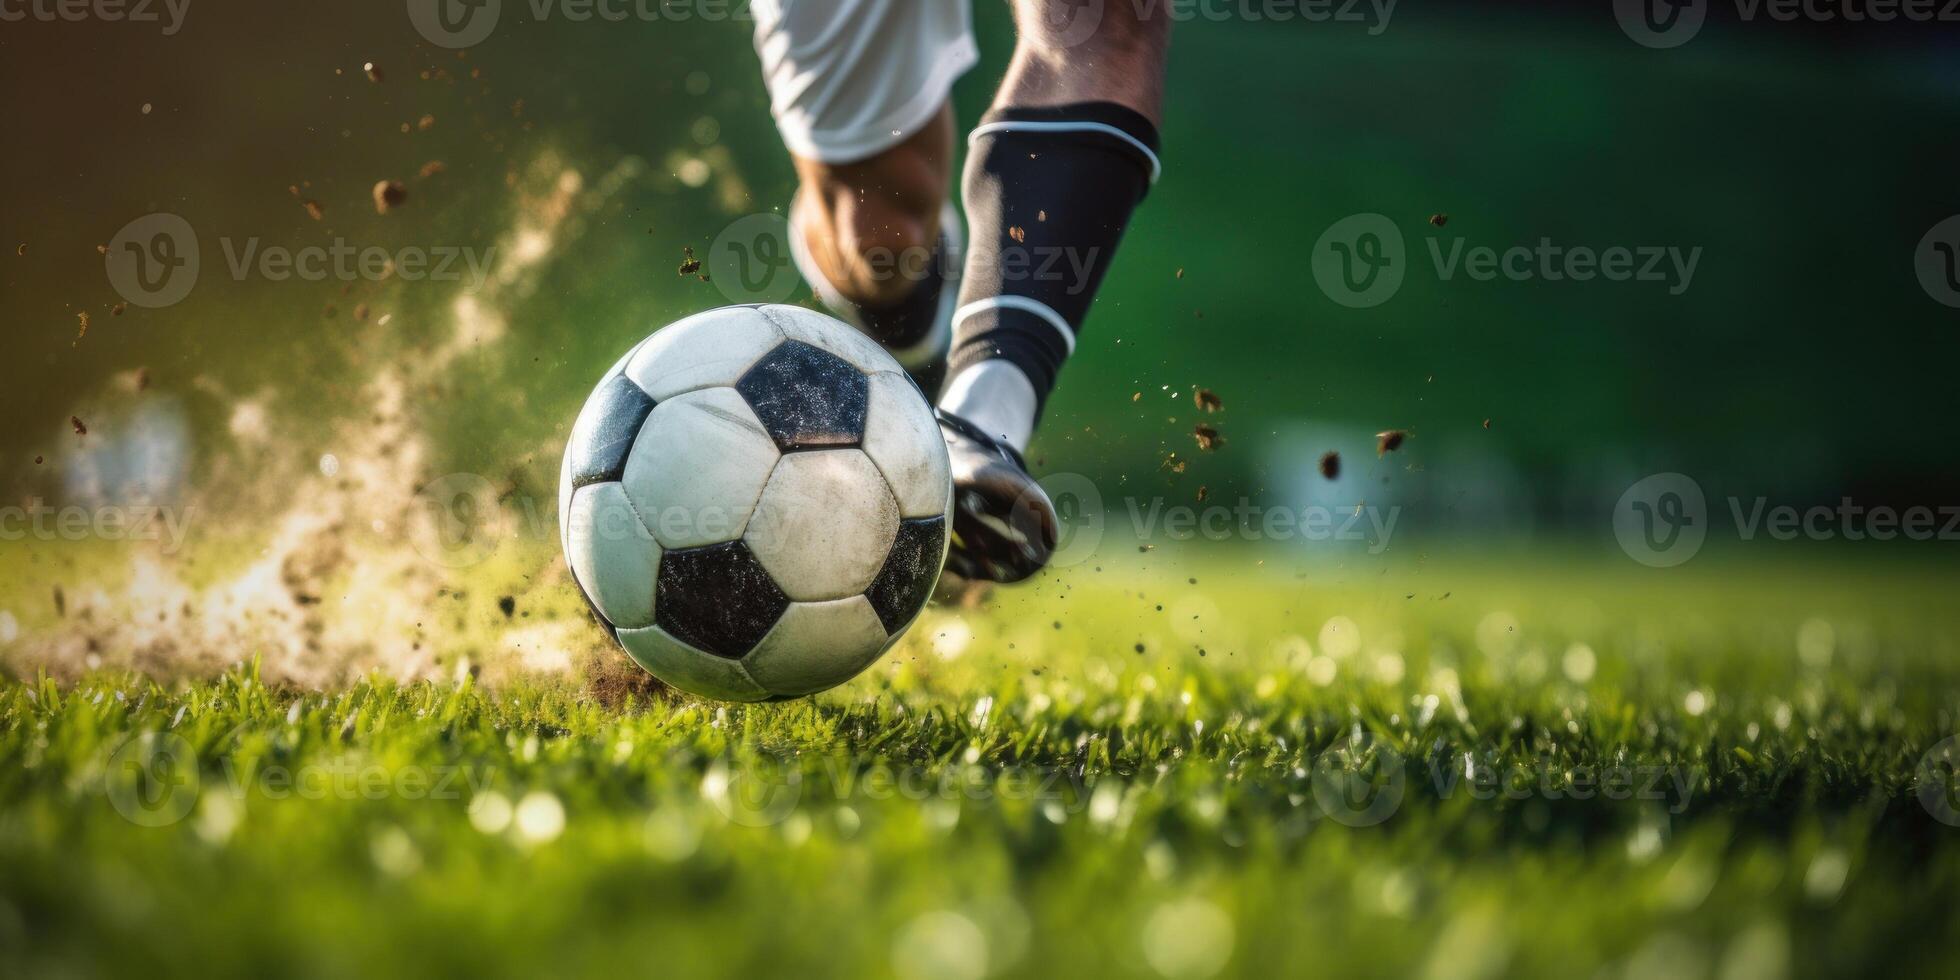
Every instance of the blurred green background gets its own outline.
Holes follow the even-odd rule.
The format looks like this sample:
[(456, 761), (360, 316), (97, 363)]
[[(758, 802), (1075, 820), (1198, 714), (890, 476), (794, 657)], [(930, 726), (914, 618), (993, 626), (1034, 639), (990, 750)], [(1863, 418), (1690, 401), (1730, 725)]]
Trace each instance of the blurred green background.
[[(1960, 875), (1951, 837), (1957, 657), (1951, 544), (1735, 549), (1661, 575), (1620, 553), (1608, 514), (1635, 479), (1680, 470), (1720, 500), (1910, 506), (1960, 502), (1952, 387), (1957, 317), (1915, 281), (1914, 248), (1959, 206), (1960, 64), (1950, 26), (1713, 21), (1686, 46), (1651, 50), (1622, 33), (1609, 3), (1398, 4), (1383, 24), (1191, 20), (1176, 30), (1164, 175), (1135, 222), (1033, 450), (1044, 472), (1083, 474), (1109, 498), (1401, 507), (1392, 549), (1115, 542), (1029, 586), (937, 604), (876, 669), (820, 699), (744, 708), (661, 697), (589, 620), (554, 543), (558, 450), (594, 379), (649, 330), (731, 299), (676, 268), (746, 216), (780, 211), (792, 189), (743, 22), (543, 20), (509, 0), (491, 37), (460, 55), (418, 38), (403, 3), (323, 4), (198, 0), (173, 35), (151, 24), (1, 20), (0, 506), (180, 503), (196, 541), (182, 552), (91, 537), (0, 546), (0, 973), (462, 973), (673, 968), (733, 974), (968, 976), (1002, 973), (1750, 976), (1939, 971)], [(1307, 799), (1307, 768), (1366, 735), (1429, 771), (1542, 772), (1555, 781), (1600, 764), (1666, 765), (1704, 778), (1692, 807), (1416, 794), (1383, 828), (1334, 827)], [(999, 773), (1031, 764), (1097, 781), (1082, 817), (1018, 803), (948, 807), (817, 794), (775, 828), (741, 827), (715, 808), (747, 752), (821, 765)], [(1502, 247), (1699, 247), (1687, 290), (1651, 283), (1436, 280), (1428, 244)], [(216, 791), (235, 764), (334, 765), (344, 758), (495, 770), (481, 801), (271, 799)], [(492, 254), (483, 282), (233, 278), (224, 251), (334, 245)], [(97, 247), (156, 211), (183, 217), (203, 249), (198, 285), (175, 306), (122, 309)], [(139, 827), (113, 806), (109, 747), (160, 730), (194, 740), (207, 790), (181, 824)], [(1350, 310), (1317, 288), (1309, 256), (1324, 229), (1364, 212), (1392, 218), (1416, 267), (1388, 303)], [(416, 538), (430, 480), (478, 474), (499, 505), (475, 516), (504, 550)], [(984, 61), (955, 92), (964, 121), (982, 112), (1010, 47), (1005, 6), (979, 3)], [(1224, 449), (1203, 454), (1191, 438), (1196, 386), (1219, 394)], [(401, 180), (403, 205), (378, 215), (371, 188)], [(1410, 430), (1399, 453), (1376, 458), (1376, 431)], [(1338, 480), (1314, 472), (1326, 450), (1347, 458)], [(542, 830), (508, 811), (544, 803)]]
[[(1272, 501), (1394, 499), (1439, 529), (1522, 533), (1562, 527), (1611, 541), (1604, 516), (1630, 481), (1662, 469), (1690, 473), (1711, 491), (1788, 502), (1935, 503), (1960, 491), (1960, 436), (1950, 427), (1956, 311), (1932, 302), (1913, 279), (1912, 250), (1930, 226), (1960, 209), (1952, 134), (1960, 129), (1960, 83), (1950, 37), (1926, 25), (1802, 26), (1714, 22), (1686, 47), (1653, 51), (1622, 34), (1608, 4), (1407, 5), (1381, 30), (1366, 24), (1190, 20), (1176, 31), (1167, 119), (1168, 172), (1140, 213), (1057, 396), (1034, 454), (1103, 485)], [(464, 283), (233, 280), (218, 244), (498, 247), (493, 329), (409, 394), (414, 425), (436, 438), (429, 472), (480, 472), (550, 498), (557, 443), (592, 381), (628, 345), (662, 323), (727, 301), (714, 286), (675, 275), (685, 246), (701, 252), (738, 216), (783, 208), (793, 183), (757, 75), (746, 22), (536, 20), (529, 4), (507, 3), (494, 34), (460, 56), (419, 39), (400, 4), (318, 5), (197, 3), (173, 36), (154, 25), (20, 21), (0, 30), (10, 149), (0, 156), (0, 317), (8, 335), (0, 382), (0, 487), (12, 498), (104, 494), (101, 459), (77, 475), (76, 452), (141, 455), (117, 430), (163, 431), (183, 443), (141, 493), (207, 482), (240, 426), (241, 400), (276, 421), (280, 437), (250, 447), (249, 459), (339, 453), (335, 422), (367, 411), (360, 385), (380, 363), (417, 363), (452, 336)], [(1430, 238), (1476, 245), (1670, 246), (1704, 250), (1690, 289), (1677, 296), (1655, 283), (1439, 281), (1420, 264), (1391, 302), (1363, 311), (1337, 305), (1315, 288), (1307, 256), (1321, 230), (1362, 211), (1393, 217), (1419, 263)], [(97, 249), (130, 219), (160, 210), (183, 216), (199, 233), (205, 270), (184, 303), (120, 314)], [(983, 110), (1011, 45), (1005, 5), (978, 4), (985, 59), (955, 93), (964, 121)], [(1223, 397), (1226, 449), (1172, 473), (1163, 456), (1195, 457), (1190, 391), (1201, 384)], [(137, 422), (105, 392), (139, 368), (158, 408)], [(369, 188), (383, 178), (405, 181), (410, 197), (395, 214), (376, 215)], [(1348, 453), (1347, 475), (1333, 488), (1315, 483), (1314, 460), (1328, 448)], [(1404, 455), (1376, 462), (1371, 434), (1392, 427), (1414, 432)], [(521, 230), (555, 205), (571, 212), (527, 243)]]

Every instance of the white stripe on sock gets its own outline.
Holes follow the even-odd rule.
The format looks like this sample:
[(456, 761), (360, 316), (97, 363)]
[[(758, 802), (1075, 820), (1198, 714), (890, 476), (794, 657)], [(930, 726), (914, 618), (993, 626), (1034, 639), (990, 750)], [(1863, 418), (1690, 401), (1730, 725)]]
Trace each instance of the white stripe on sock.
[(980, 136), (988, 133), (1022, 131), (1029, 132), (1096, 132), (1114, 136), (1131, 144), (1147, 158), (1150, 164), (1150, 183), (1154, 185), (1162, 174), (1161, 160), (1149, 146), (1133, 135), (1117, 127), (1105, 123), (1089, 121), (1032, 121), (1006, 120), (979, 125), (968, 135), (970, 144)]
[(1061, 315), (1044, 303), (1024, 296), (1004, 295), (976, 301), (968, 304), (954, 313), (951, 322), (956, 326), (975, 314), (995, 309), (1013, 309), (1035, 314), (1054, 328), (1063, 341), (1067, 354), (1072, 356), (1075, 349), (1074, 330)]
[(1024, 451), (1032, 435), (1038, 400), (1032, 381), (1012, 362), (999, 358), (982, 361), (963, 370), (950, 383), (939, 403), (942, 408), (1012, 446), (1018, 451)]

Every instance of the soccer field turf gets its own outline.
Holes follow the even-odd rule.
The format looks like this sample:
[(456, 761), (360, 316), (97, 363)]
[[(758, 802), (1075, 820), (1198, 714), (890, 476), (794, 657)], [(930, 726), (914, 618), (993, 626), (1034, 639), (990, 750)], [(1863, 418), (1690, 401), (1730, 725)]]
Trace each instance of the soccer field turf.
[[(1145, 555), (1129, 568), (1078, 567), (971, 608), (935, 606), (888, 660), (848, 687), (810, 701), (746, 707), (659, 698), (603, 699), (569, 682), (372, 684), (315, 692), (267, 686), (248, 665), (206, 682), (157, 685), (120, 674), (0, 686), (0, 873), (0, 962), (11, 975), (189, 972), (566, 974), (615, 968), (672, 975), (864, 976), (1405, 974), (1759, 977), (1884, 966), (1939, 973), (1931, 938), (1960, 928), (1960, 847), (1950, 795), (1919, 796), (1921, 762), (1959, 728), (1950, 582), (1939, 570), (1907, 565), (1739, 565), (1717, 556), (1662, 575), (1620, 564), (1422, 559), (1381, 567), (1291, 569)], [(581, 615), (554, 590), (521, 599), (540, 618)], [(456, 617), (487, 637), (503, 627), (491, 598)], [(1934, 754), (1929, 769), (1950, 785), (1952, 766)]]

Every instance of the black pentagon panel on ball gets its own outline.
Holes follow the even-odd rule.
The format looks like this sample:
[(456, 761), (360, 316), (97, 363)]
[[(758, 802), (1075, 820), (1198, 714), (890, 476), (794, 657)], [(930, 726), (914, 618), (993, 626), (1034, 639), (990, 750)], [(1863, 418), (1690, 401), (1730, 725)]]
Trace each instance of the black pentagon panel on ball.
[(593, 484), (621, 480), (626, 460), (643, 425), (655, 406), (653, 398), (623, 374), (610, 379), (594, 393), (577, 419), (566, 449), (572, 485), (575, 489)]
[(896, 632), (924, 607), (934, 585), (944, 552), (947, 530), (943, 516), (901, 521), (894, 544), (883, 568), (865, 594), (889, 636)]
[(656, 587), (655, 622), (667, 633), (703, 651), (732, 659), (746, 655), (769, 631), (791, 603), (746, 545), (741, 540), (719, 544), (669, 551), (662, 555)]
[(869, 399), (868, 380), (855, 366), (831, 353), (801, 341), (789, 340), (776, 347), (748, 370), (735, 386), (782, 451), (857, 446), (863, 435)]

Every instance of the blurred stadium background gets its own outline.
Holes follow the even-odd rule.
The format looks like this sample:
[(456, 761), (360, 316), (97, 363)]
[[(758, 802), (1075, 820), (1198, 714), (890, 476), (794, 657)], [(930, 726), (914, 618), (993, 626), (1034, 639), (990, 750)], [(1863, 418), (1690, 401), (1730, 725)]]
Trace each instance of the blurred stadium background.
[[(1719, 3), (1692, 44), (1659, 51), (1629, 41), (1608, 4), (1409, 4), (1359, 23), (1192, 18), (1177, 32), (1167, 124), (1170, 167), (1133, 228), (1036, 447), (1048, 470), (1083, 473), (1102, 487), (1182, 496), (1205, 484), (1214, 500), (1402, 504), (1402, 534), (1557, 537), (1613, 548), (1607, 513), (1631, 481), (1664, 469), (1693, 474), (1711, 493), (1784, 503), (1930, 504), (1960, 496), (1960, 436), (1951, 429), (1955, 315), (1916, 288), (1911, 255), (1922, 234), (1960, 207), (1950, 135), (1960, 126), (1953, 25), (1740, 23)], [(675, 275), (685, 246), (702, 253), (733, 220), (784, 206), (792, 176), (769, 120), (743, 21), (570, 21), (509, 1), (492, 36), (460, 56), (420, 40), (398, 4), (300, 5), (198, 3), (171, 37), (152, 25), (21, 21), (0, 31), (12, 150), (0, 157), (4, 259), (7, 353), (0, 363), (0, 485), (8, 498), (114, 502), (132, 477), (161, 497), (209, 483), (224, 457), (299, 462), (363, 451), (341, 443), (376, 364), (416, 362), (460, 335), (462, 347), (405, 402), (429, 444), (428, 473), (477, 472), (548, 501), (558, 440), (594, 376), (650, 327), (726, 300), (716, 286)], [(1691, 287), (1678, 296), (1657, 283), (1439, 281), (1419, 267), (1388, 304), (1348, 310), (1314, 288), (1308, 250), (1329, 224), (1361, 211), (1392, 216), (1419, 260), (1428, 236), (1480, 245), (1670, 246), (1703, 251)], [(290, 248), (331, 244), (497, 249), (493, 284), (276, 281), (228, 274), (218, 239)], [(122, 312), (95, 249), (131, 219), (160, 210), (184, 216), (205, 247), (200, 283), (184, 303)], [(1011, 45), (1004, 5), (978, 3), (986, 58), (956, 92), (963, 120), (979, 115)], [(1225, 451), (1199, 455), (1190, 436), (1194, 385), (1220, 394)], [(1394, 427), (1414, 433), (1402, 455), (1376, 463), (1372, 433)], [(389, 178), (408, 185), (403, 207), (377, 215), (369, 189)], [(1350, 461), (1338, 485), (1313, 473), (1328, 448)], [(141, 369), (148, 397), (119, 400), (115, 379)], [(280, 437), (239, 447), (264, 419)]]
[[(0, 975), (645, 972), (963, 977), (1015, 974), (1756, 977), (1871, 971), (1949, 974), (1960, 866), (1953, 847), (1960, 631), (1952, 541), (1736, 543), (1726, 498), (1784, 506), (1960, 504), (1955, 315), (1915, 281), (1915, 249), (1959, 205), (1960, 39), (1950, 23), (1784, 23), (1714, 2), (1692, 42), (1662, 50), (1634, 42), (1609, 3), (1399, 3), (1358, 23), (1195, 16), (1175, 36), (1165, 176), (1139, 214), (1031, 456), (1096, 488), (1118, 524), (1099, 549), (1032, 585), (940, 604), (873, 672), (820, 699), (750, 708), (661, 699), (589, 620), (556, 552), (558, 450), (594, 378), (651, 328), (730, 300), (731, 284), (676, 273), (747, 219), (783, 208), (791, 188), (742, 21), (660, 18), (607, 23), (505, 0), (494, 32), (461, 55), (417, 36), (410, 2), (309, 4), (198, 0), (174, 34), (154, 24), (0, 19), (0, 337), (0, 531), (32, 507), (73, 508), (81, 528), (0, 540)], [(1699, 248), (1692, 284), (1437, 280), (1428, 244), (1503, 247)], [(1128, 503), (1196, 506), (1392, 510), (1390, 545), (1122, 538)], [(1663, 573), (1622, 552), (1611, 518), (1628, 485), (1654, 472), (1688, 473), (1707, 494), (1712, 543), (1692, 564)], [(228, 252), (350, 247), (466, 250), (491, 266), (482, 282), (234, 277)], [(134, 219), (162, 211), (187, 221), (202, 249), (197, 285), (174, 306), (124, 308), (98, 251)], [(1359, 213), (1386, 214), (1407, 240), (1408, 279), (1385, 304), (1352, 310), (1317, 287), (1311, 255), (1323, 230)], [(269, 794), (253, 772), (337, 772), (354, 763), (479, 774), (467, 800)], [(883, 768), (992, 785), (1019, 770), (1088, 780), (1072, 798), (875, 799), (836, 780)], [(1355, 827), (1319, 798), (1321, 767), (1387, 782), (1379, 747), (1411, 762), (1407, 802), (1379, 827)], [(117, 754), (176, 739), (198, 764), (170, 822), (127, 804), (159, 774)], [(1630, 764), (1694, 779), (1693, 793), (1628, 801), (1567, 793), (1583, 776)], [(765, 827), (733, 818), (731, 785), (802, 765), (804, 797)], [(1011, 45), (1005, 6), (980, 0), (984, 61), (955, 92), (963, 120), (979, 116)], [(130, 547), (88, 522), (167, 505), (184, 539)], [(1443, 791), (1455, 774), (1540, 781), (1517, 796)], [(1197, 448), (1197, 388), (1219, 396), (1222, 450)], [(379, 214), (376, 182), (401, 181), (406, 199)], [(1401, 450), (1377, 457), (1376, 432), (1409, 431)]]

